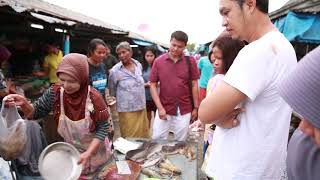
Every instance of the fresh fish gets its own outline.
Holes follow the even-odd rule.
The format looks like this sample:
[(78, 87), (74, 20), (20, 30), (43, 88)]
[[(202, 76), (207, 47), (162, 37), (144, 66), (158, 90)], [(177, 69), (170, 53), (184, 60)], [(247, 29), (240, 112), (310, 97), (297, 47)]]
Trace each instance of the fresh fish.
[(187, 145), (187, 143), (183, 142), (179, 142), (173, 145), (166, 145), (162, 146), (162, 148), (161, 152), (162, 152), (167, 155), (177, 154), (183, 151)]
[(144, 163), (142, 162), (146, 159), (147, 153), (148, 152), (144, 149), (138, 149), (134, 150), (128, 151), (125, 158), (128, 159), (129, 159), (138, 163)]
[(162, 145), (157, 143), (158, 144), (155, 144), (149, 147), (147, 158), (149, 159), (151, 157), (155, 154), (159, 154), (160, 153), (162, 149)]
[(158, 163), (161, 161), (163, 161), (164, 157), (164, 155), (159, 153), (158, 153), (156, 154), (155, 154), (146, 160), (141, 166), (141, 168), (144, 168), (156, 165)]
[(184, 155), (191, 161), (195, 159), (196, 158), (196, 154), (193, 150), (191, 146), (184, 142), (179, 142), (173, 145), (166, 145), (162, 146), (161, 152), (165, 154), (165, 155), (169, 155), (178, 154)]
[(148, 159), (153, 155), (160, 152), (162, 147), (162, 146), (155, 142), (145, 142), (142, 146), (141, 148), (134, 150), (128, 151), (125, 158), (136, 162), (141, 164), (145, 162), (144, 161)]
[(160, 166), (158, 167), (166, 169), (170, 171), (175, 174), (180, 175), (182, 173), (180, 169), (174, 165), (167, 159), (166, 159), (158, 165)]

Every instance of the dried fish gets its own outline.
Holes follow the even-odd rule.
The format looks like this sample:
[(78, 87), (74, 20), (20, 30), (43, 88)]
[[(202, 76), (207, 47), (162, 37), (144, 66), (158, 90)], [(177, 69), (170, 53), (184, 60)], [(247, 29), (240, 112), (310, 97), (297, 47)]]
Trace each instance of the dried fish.
[(192, 149), (192, 147), (188, 146), (185, 148), (185, 153), (186, 157), (190, 160), (189, 161), (195, 160), (193, 159), (196, 159), (196, 154)]
[(171, 177), (175, 174), (173, 172), (169, 170), (164, 168), (160, 168), (160, 174), (164, 176), (168, 176)]
[(164, 177), (162, 176), (157, 172), (158, 171), (153, 168), (144, 168), (141, 170), (141, 174), (142, 173), (147, 176), (150, 177), (161, 179)]
[(166, 159), (158, 165), (160, 166), (158, 167), (166, 169), (174, 173), (175, 174), (179, 174), (179, 175), (181, 174), (181, 170), (170, 162), (168, 159)]

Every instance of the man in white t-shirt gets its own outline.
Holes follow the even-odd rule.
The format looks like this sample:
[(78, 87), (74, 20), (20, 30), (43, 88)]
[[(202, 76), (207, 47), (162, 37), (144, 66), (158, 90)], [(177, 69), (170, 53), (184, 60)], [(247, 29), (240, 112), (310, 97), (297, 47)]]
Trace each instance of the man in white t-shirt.
[[(223, 25), (233, 38), (244, 40), (249, 44), (240, 51), (234, 62), (221, 83), (214, 92), (201, 103), (199, 111), (199, 119), (205, 123), (213, 123), (217, 125), (213, 140), (210, 157), (206, 171), (208, 175), (216, 180), (279, 180), (284, 169), (285, 165), (287, 143), (290, 119), (292, 110), (279, 95), (276, 90), (281, 79), (285, 76), (296, 66), (297, 62), (294, 49), (290, 43), (273, 25), (268, 16), (268, 0), (220, 0), (220, 13), (223, 18)], [(238, 104), (242, 108), (235, 109)]]

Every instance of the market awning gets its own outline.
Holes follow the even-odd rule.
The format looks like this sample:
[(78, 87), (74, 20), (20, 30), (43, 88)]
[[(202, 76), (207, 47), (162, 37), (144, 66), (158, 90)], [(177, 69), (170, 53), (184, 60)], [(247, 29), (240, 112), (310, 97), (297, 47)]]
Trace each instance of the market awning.
[(32, 16), (51, 23), (51, 22), (67, 24), (72, 24), (71, 26), (75, 24), (69, 22), (73, 22), (87, 24), (107, 29), (113, 32), (117, 31), (116, 35), (117, 34), (124, 34), (124, 35), (128, 34), (128, 31), (123, 29), (119, 27), (97, 19), (66, 9), (46, 2), (39, 0), (0, 0), (0, 7), (5, 6), (9, 6), (15, 11), (19, 13), (26, 12), (35, 13)]
[(320, 44), (320, 35), (319, 31), (320, 27), (320, 15), (318, 14), (308, 14), (291, 12), (291, 11), (287, 14), (288, 15), (278, 19), (274, 22), (275, 26), (279, 29), (280, 33), (281, 31), (289, 41), (294, 41), (308, 43), (315, 43)]
[[(169, 48), (169, 45), (153, 40), (150, 39), (139, 34), (135, 33), (131, 31), (130, 31), (128, 35), (128, 37), (134, 40), (136, 40), (141, 41), (135, 44), (140, 45), (142, 44), (143, 41), (143, 44), (148, 43), (150, 44), (148, 45), (141, 45), (143, 46), (148, 46), (152, 45), (157, 44), (165, 48)], [(137, 44), (140, 43), (141, 43), (141, 44)]]
[(64, 20), (57, 18), (44, 15), (36, 13), (31, 12), (30, 14), (34, 17), (37, 17), (35, 18), (40, 19), (46, 22), (51, 23), (65, 24), (69, 26), (72, 26), (76, 24), (76, 22), (68, 20)]

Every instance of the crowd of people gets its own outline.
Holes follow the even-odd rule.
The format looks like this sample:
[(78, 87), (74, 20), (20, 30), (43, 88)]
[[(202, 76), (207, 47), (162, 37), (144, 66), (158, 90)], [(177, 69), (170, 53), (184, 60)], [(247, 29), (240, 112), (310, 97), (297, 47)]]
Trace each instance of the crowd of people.
[[(62, 52), (53, 45), (49, 46), (50, 52), (44, 62), (44, 74), (48, 76), (52, 85), (39, 99), (31, 104), (24, 95), (14, 94), (8, 95), (8, 89), (5, 83), (0, 83), (0, 97), (6, 96), (5, 106), (20, 106), (25, 116), (31, 120), (46, 116), (51, 110), (58, 125), (57, 131), (65, 141), (75, 146), (81, 154), (79, 162), (84, 166), (81, 179), (91, 179), (110, 156), (113, 127), (107, 102), (108, 97), (112, 96), (116, 98), (116, 109), (119, 119), (120, 135), (125, 138), (142, 138), (167, 140), (170, 133), (173, 133), (173, 139), (179, 141), (187, 141), (189, 127), (204, 131), (203, 155), (204, 159), (203, 170), (209, 179), (222, 180), (278, 180), (284, 178), (286, 173), (290, 180), (306, 179), (311, 180), (319, 179), (320, 155), (320, 103), (319, 99), (320, 85), (320, 47), (315, 49), (297, 64), (296, 54), (291, 44), (274, 26), (268, 16), (268, 0), (220, 0), (219, 9), (225, 29), (213, 42), (209, 49), (208, 55), (204, 54), (197, 62), (194, 57), (183, 54), (188, 42), (188, 35), (182, 31), (176, 31), (171, 34), (169, 51), (160, 55), (153, 47), (145, 47), (142, 59), (134, 59), (132, 48), (128, 42), (120, 42), (115, 48), (118, 59), (110, 53), (111, 47), (102, 40), (97, 38), (90, 41), (88, 46), (87, 55), (73, 53), (62, 56)], [(293, 135), (288, 146), (289, 130), (292, 110), (302, 118), (300, 126)], [(6, 61), (11, 54), (1, 46), (1, 61)]]

